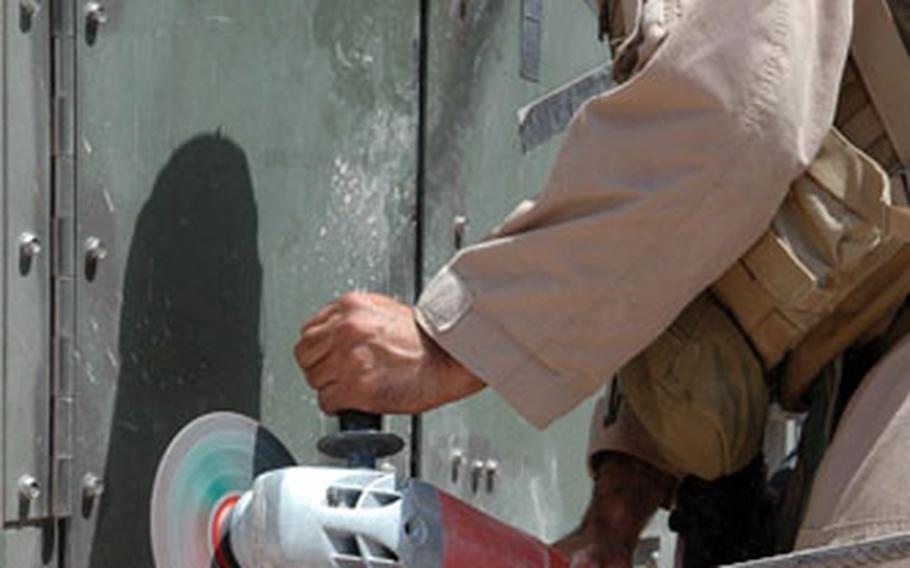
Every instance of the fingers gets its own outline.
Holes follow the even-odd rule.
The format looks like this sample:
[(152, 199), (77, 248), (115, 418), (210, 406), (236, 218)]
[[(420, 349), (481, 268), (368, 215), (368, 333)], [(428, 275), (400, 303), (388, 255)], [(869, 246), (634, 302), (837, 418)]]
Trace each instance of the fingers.
[(341, 381), (333, 381), (318, 390), (317, 399), (319, 407), (324, 413), (333, 415), (343, 411), (353, 410), (357, 410), (365, 412), (374, 412), (375, 410), (373, 401), (368, 398), (362, 398), (357, 395), (361, 394), (355, 389), (351, 389)]
[(414, 322), (411, 308), (384, 296), (359, 293), (349, 293), (320, 310), (302, 327), (300, 337), (294, 347), (294, 355), (310, 386), (316, 390), (320, 408), (326, 413), (336, 413), (343, 410), (360, 410), (370, 412), (416, 412), (426, 408), (427, 392), (432, 388), (423, 383), (436, 381), (436, 377), (427, 375), (429, 369), (444, 366), (428, 364), (427, 348)]
[(332, 313), (319, 323), (309, 324), (304, 327), (300, 338), (295, 347), (295, 353), (297, 361), (302, 370), (306, 372), (324, 359), (332, 350), (333, 342), (339, 318), (337, 314)]
[(331, 383), (318, 390), (317, 399), (319, 407), (324, 413), (334, 415), (344, 410), (361, 410), (358, 408), (354, 408), (350, 401), (342, 396), (343, 388), (337, 383)]
[(301, 331), (302, 333), (309, 327), (321, 324), (334, 314), (338, 312), (339, 307), (337, 302), (331, 302), (321, 309), (315, 314), (310, 319), (303, 327)]

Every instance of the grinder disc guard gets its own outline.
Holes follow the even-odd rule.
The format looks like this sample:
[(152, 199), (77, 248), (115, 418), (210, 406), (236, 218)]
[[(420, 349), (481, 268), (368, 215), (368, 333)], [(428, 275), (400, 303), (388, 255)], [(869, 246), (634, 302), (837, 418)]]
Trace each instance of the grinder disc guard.
[(256, 476), (271, 470), (295, 465), (294, 459), (277, 438), (253, 420), (242, 415), (226, 412), (219, 412), (200, 417), (189, 424), (175, 436), (159, 464), (153, 488), (151, 504), (151, 544), (157, 568), (211, 568), (216, 565), (212, 533), (216, 512), (228, 501), (249, 490)]

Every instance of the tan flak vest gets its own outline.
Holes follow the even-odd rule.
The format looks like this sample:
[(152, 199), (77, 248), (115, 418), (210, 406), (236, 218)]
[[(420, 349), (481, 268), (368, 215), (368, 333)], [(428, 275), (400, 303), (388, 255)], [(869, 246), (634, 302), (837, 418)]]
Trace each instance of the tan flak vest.
[[(801, 396), (822, 368), (852, 344), (875, 334), (888, 324), (910, 291), (910, 214), (908, 207), (906, 166), (910, 166), (910, 59), (886, 0), (856, 0), (851, 53), (842, 82), (835, 125), (812, 164), (792, 185), (769, 230), (710, 289), (732, 312), (769, 369), (783, 364), (782, 403), (789, 408), (799, 408)], [(621, 82), (642, 65), (638, 53), (647, 39), (622, 33), (641, 25), (640, 18), (628, 17), (635, 0), (608, 0), (609, 24), (615, 57), (614, 76)]]

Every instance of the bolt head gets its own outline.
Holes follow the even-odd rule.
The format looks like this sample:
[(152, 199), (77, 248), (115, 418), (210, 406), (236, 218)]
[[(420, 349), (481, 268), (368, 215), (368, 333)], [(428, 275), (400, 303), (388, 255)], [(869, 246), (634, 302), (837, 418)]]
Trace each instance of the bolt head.
[(86, 253), (91, 260), (98, 261), (103, 260), (107, 257), (108, 252), (102, 241), (97, 237), (91, 236), (86, 239), (85, 246)]
[(22, 475), (18, 481), (18, 488), (20, 496), (26, 501), (31, 502), (36, 500), (41, 494), (41, 489), (40, 484), (34, 476), (28, 475)]
[(86, 16), (90, 22), (100, 25), (105, 24), (109, 21), (105, 7), (99, 2), (89, 2), (85, 7)]
[(42, 246), (39, 238), (35, 234), (28, 232), (24, 232), (19, 239), (20, 251), (23, 256), (28, 258), (32, 258), (39, 255), (42, 251)]
[(97, 476), (91, 473), (87, 473), (83, 479), (83, 496), (87, 499), (91, 500), (96, 499), (102, 495), (105, 489), (105, 485), (103, 480)]
[(41, 4), (36, 0), (20, 0), (20, 4), (21, 8), (26, 14), (30, 15), (34, 15), (38, 13), (41, 8)]

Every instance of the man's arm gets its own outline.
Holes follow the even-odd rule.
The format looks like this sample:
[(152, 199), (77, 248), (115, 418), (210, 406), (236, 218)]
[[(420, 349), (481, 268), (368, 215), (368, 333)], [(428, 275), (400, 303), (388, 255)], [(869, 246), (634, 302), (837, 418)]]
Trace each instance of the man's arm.
[(414, 309), (385, 296), (365, 293), (349, 293), (325, 307), (305, 325), (295, 351), (298, 363), (305, 372), (309, 384), (318, 391), (318, 403), (323, 412), (334, 413), (344, 410), (360, 410), (379, 413), (418, 413), (467, 396), (484, 388), (484, 383), (438, 347), (415, 323)]
[[(586, 104), (572, 122), (543, 193), (522, 205), (484, 242), (460, 252), (427, 287), (415, 311), (420, 328), (457, 364), (460, 387), (450, 396), (461, 397), (477, 389), (476, 377), (491, 386), (532, 423), (542, 427), (576, 405), (660, 333), (696, 294), (715, 280), (766, 229), (791, 180), (810, 162), (831, 124), (840, 77), (849, 41), (852, 0), (696, 0), (664, 3), (664, 10), (683, 10), (682, 21), (671, 30), (645, 69), (623, 86)], [(348, 332), (364, 334), (361, 326), (340, 318), (319, 337), (341, 369), (333, 372), (342, 407), (345, 398), (359, 406), (370, 397), (360, 390), (360, 370), (344, 367), (354, 346), (393, 353), (378, 341), (369, 346), (351, 340)], [(390, 373), (374, 382), (399, 384), (403, 390), (428, 391), (420, 383), (443, 380), (423, 371), (432, 366), (417, 364), (389, 368)], [(367, 325), (408, 328), (391, 308), (387, 320), (380, 316)], [(317, 389), (326, 384), (310, 361), (300, 362)], [(315, 341), (314, 325), (304, 330), (304, 343)], [(402, 405), (371, 405), (373, 411), (394, 410)], [(411, 345), (418, 341), (419, 330), (409, 328)], [(439, 404), (455, 398), (439, 397), (423, 404)]]
[(592, 464), (594, 483), (591, 501), (579, 527), (554, 545), (573, 562), (572, 566), (618, 568), (631, 566), (639, 535), (660, 505), (668, 503), (676, 482), (676, 478), (636, 458), (624, 454), (608, 452), (598, 455)]

